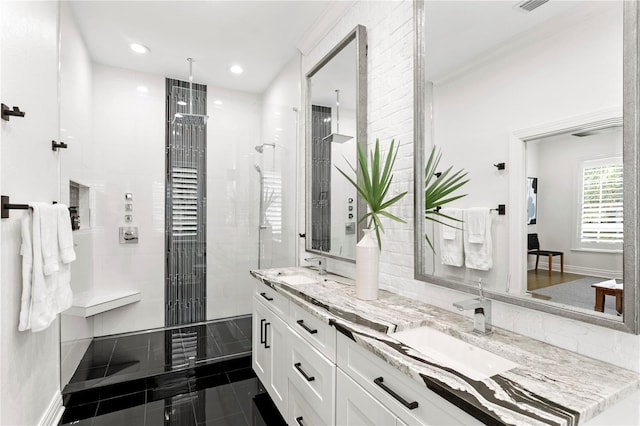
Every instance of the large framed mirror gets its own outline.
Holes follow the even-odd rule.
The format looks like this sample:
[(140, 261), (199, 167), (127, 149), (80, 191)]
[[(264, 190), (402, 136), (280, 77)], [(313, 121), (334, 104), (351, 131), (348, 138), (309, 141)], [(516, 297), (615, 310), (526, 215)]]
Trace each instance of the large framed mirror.
[(306, 151), (306, 250), (325, 256), (354, 262), (356, 243), (362, 235), (363, 224), (358, 224), (358, 215), (366, 210), (366, 206), (350, 183), (339, 174), (337, 168), (348, 171), (352, 165), (357, 168), (357, 143), (366, 153), (367, 139), (366, 123), (367, 91), (366, 31), (365, 26), (358, 25), (306, 74)]
[[(638, 172), (638, 2), (615, 2), (418, 1), (415, 5), (416, 21), (415, 114), (415, 277), (419, 280), (473, 294), (481, 281), (489, 298), (586, 322), (638, 334)], [(467, 195), (450, 204), (464, 218), (454, 240), (450, 228), (425, 218), (425, 164), (434, 145), (442, 152), (442, 171), (448, 167), (465, 170), (470, 181), (457, 193)], [(467, 244), (477, 224), (471, 211), (483, 210), (481, 248), (483, 262), (474, 261), (478, 245)], [(449, 260), (453, 252), (462, 256), (460, 263)], [(526, 4), (538, 5), (529, 11)], [(425, 237), (434, 243), (432, 250)]]

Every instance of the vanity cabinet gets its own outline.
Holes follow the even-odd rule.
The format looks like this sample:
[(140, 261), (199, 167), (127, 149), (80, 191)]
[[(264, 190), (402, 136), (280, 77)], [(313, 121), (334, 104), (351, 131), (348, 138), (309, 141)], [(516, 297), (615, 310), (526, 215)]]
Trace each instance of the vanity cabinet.
[(293, 426), (364, 425), (478, 425), (482, 423), (401, 372), (342, 334), (323, 320), (265, 284), (257, 283), (253, 301), (252, 364), (254, 370), (281, 414), (288, 424)]
[[(380, 405), (384, 407), (394, 416), (402, 422), (413, 425), (483, 425), (480, 421), (447, 401), (426, 387), (419, 384), (342, 334), (338, 333), (337, 340), (337, 363), (338, 369), (359, 385), (361, 390), (360, 395), (355, 396), (360, 402), (369, 401), (368, 405), (357, 405), (362, 412), (372, 417), (374, 408)], [(344, 395), (342, 388), (344, 381), (338, 383), (338, 417), (337, 424), (346, 424), (349, 414), (355, 419), (359, 414), (355, 412), (354, 407), (347, 404), (340, 395)], [(395, 420), (390, 424), (402, 424)], [(340, 416), (347, 416), (346, 420)], [(351, 404), (356, 403), (353, 399)], [(367, 424), (364, 418), (363, 423)]]
[(285, 322), (267, 306), (268, 300), (263, 301), (260, 296), (254, 296), (253, 304), (252, 365), (256, 374), (267, 390), (270, 396), (281, 413), (287, 413), (288, 390), (287, 367), (286, 361), (288, 350), (288, 328)]

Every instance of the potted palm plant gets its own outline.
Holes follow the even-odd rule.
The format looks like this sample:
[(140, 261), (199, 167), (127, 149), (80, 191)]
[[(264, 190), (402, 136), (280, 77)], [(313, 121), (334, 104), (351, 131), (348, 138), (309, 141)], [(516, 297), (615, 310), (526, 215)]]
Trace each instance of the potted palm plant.
[[(454, 195), (455, 192), (467, 183), (469, 179), (464, 180), (467, 175), (463, 168), (453, 173), (453, 166), (451, 166), (443, 172), (438, 172), (439, 165), (442, 155), (440, 151), (434, 146), (431, 150), (425, 169), (425, 219), (434, 222), (455, 228), (455, 222), (462, 222), (461, 220), (442, 213), (440, 207), (457, 200), (468, 194)], [(428, 235), (425, 234), (426, 241), (435, 254), (435, 249)], [(443, 223), (443, 218), (449, 221)]]
[[(355, 179), (336, 166), (339, 172), (353, 185), (368, 207), (368, 211), (360, 217), (358, 224), (366, 220), (368, 228), (356, 248), (356, 297), (366, 300), (373, 300), (377, 299), (379, 260), (379, 253), (382, 248), (380, 231), (385, 232), (381, 219), (383, 217), (402, 223), (407, 223), (387, 210), (406, 195), (406, 191), (394, 196), (389, 196), (389, 191), (393, 178), (392, 169), (395, 162), (399, 147), (395, 145), (395, 140), (392, 140), (386, 158), (380, 154), (379, 139), (376, 139), (375, 146), (370, 156), (371, 164), (367, 163), (367, 159), (358, 144), (357, 151), (357, 156), (360, 173), (350, 164), (349, 165), (356, 176)], [(371, 235), (374, 231), (376, 239)]]

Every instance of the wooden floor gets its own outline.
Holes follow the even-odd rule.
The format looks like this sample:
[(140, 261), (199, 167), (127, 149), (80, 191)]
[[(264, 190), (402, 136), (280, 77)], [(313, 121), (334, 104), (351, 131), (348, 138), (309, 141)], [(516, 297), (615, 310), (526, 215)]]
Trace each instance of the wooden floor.
[(537, 271), (533, 270), (528, 271), (527, 276), (527, 290), (531, 291), (579, 279), (584, 278), (583, 275), (568, 273), (561, 273), (553, 270), (550, 277), (547, 269), (538, 269)]

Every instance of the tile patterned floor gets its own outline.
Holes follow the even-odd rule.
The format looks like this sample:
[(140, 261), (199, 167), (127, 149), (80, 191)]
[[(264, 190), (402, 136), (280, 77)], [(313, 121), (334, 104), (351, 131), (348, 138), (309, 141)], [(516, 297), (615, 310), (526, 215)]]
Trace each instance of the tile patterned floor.
[(189, 367), (189, 357), (197, 364), (209, 360), (251, 354), (251, 317), (249, 316), (186, 327), (132, 334), (97, 338), (93, 340), (66, 388), (65, 393), (108, 384), (145, 377)]
[[(94, 340), (88, 350), (71, 382), (64, 390), (65, 413), (59, 425), (101, 426), (106, 425), (221, 425), (279, 425), (284, 423), (251, 368), (251, 317), (246, 317), (228, 321), (212, 323), (172, 330)], [(188, 360), (192, 355), (197, 362), (194, 367)]]

